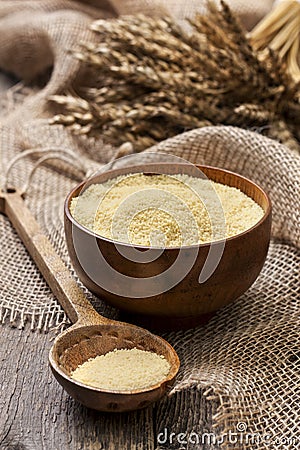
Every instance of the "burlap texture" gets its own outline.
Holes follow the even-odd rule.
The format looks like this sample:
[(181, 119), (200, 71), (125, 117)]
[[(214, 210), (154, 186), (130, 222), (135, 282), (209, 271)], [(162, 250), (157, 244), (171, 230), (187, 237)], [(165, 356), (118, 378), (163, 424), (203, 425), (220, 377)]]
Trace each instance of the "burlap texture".
[[(141, 12), (152, 15), (158, 16), (164, 14), (169, 14), (179, 21), (181, 25), (185, 26), (184, 19), (193, 17), (196, 11), (198, 11), (202, 13), (206, 11), (207, 0), (192, 0), (188, 1), (178, 0), (157, 0), (153, 1), (141, 0), (111, 0), (111, 3), (119, 14), (128, 14), (128, 11), (135, 13)], [(266, 0), (259, 2), (254, 1), (246, 2), (243, 0), (228, 0), (227, 2), (233, 10), (239, 14), (241, 20), (249, 31), (261, 18), (265, 16), (272, 6), (274, 0)]]
[(298, 335), (300, 298), (299, 268), (300, 264), (300, 200), (300, 157), (291, 156), (286, 148), (254, 133), (232, 127), (210, 127), (190, 132), (161, 143), (156, 149), (170, 152), (194, 162), (214, 165), (236, 171), (254, 180), (268, 191), (273, 203), (273, 217), (272, 240), (267, 260), (260, 276), (251, 288), (234, 303), (219, 311), (206, 327), (181, 334), (174, 333), (167, 337), (179, 351), (180, 358), (185, 363), (174, 391), (194, 385), (207, 386), (212, 399), (219, 400), (220, 404), (215, 420), (224, 427), (223, 432), (237, 431), (237, 423), (242, 422), (250, 433), (255, 433), (262, 438), (269, 435), (274, 438), (263, 442), (244, 442), (239, 448), (280, 449), (296, 447), (297, 428), (296, 418), (298, 413), (299, 391), (298, 387), (299, 349), (300, 340)]
[[(241, 173), (257, 182), (269, 192), (273, 203), (273, 218), (272, 241), (268, 257), (262, 273), (248, 292), (232, 304), (219, 311), (207, 326), (183, 332), (171, 333), (165, 336), (175, 346), (181, 360), (181, 370), (173, 392), (198, 386), (207, 389), (207, 399), (217, 400), (219, 407), (214, 419), (221, 432), (234, 431), (238, 422), (245, 422), (248, 432), (272, 435), (273, 441), (243, 444), (243, 448), (276, 449), (297, 448), (285, 443), (296, 434), (299, 411), (299, 323), (300, 289), (299, 285), (300, 241), (299, 219), (300, 157), (291, 154), (287, 148), (255, 133), (231, 127), (210, 127), (192, 131), (168, 140), (152, 149), (173, 153), (194, 162), (219, 166)], [(114, 149), (103, 146), (101, 141), (89, 141), (72, 137), (62, 126), (49, 126), (47, 120), (50, 113), (46, 96), (62, 91), (78, 77), (79, 66), (67, 52), (79, 39), (90, 40), (94, 37), (87, 27), (94, 16), (109, 16), (133, 11), (132, 3), (142, 8), (137, 2), (112, 2), (112, 8), (98, 12), (92, 2), (83, 6), (78, 2), (58, 1), (4, 1), (0, 2), (0, 67), (28, 81), (55, 63), (49, 81), (43, 86), (17, 87), (6, 93), (1, 100), (1, 183), (10, 158), (24, 150), (40, 147), (71, 148), (90, 167), (94, 168), (113, 157)], [(6, 218), (0, 216), (1, 251), (0, 256), (0, 309), (2, 322), (22, 327), (28, 323), (34, 328), (47, 329), (64, 324), (67, 319)], [(36, 173), (27, 198), (30, 208), (59, 253), (72, 271), (67, 254), (63, 232), (63, 200), (79, 176), (77, 172), (56, 170), (52, 167), (40, 167)], [(34, 162), (27, 158), (19, 162), (10, 175), (10, 184), (22, 187)], [(88, 296), (99, 311), (111, 317), (117, 317), (117, 312), (87, 292)], [(174, 3), (173, 12), (178, 15), (190, 5), (201, 8), (202, 2), (178, 2), (162, 2), (163, 8)], [(252, 4), (241, 2), (242, 7), (254, 8)], [(266, 2), (258, 7), (269, 8)]]

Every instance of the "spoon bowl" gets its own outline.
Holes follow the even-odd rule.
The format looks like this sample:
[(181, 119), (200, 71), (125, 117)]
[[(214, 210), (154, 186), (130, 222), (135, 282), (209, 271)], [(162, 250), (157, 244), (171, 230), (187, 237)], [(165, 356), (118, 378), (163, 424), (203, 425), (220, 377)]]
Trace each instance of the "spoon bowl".
[[(167, 392), (174, 382), (179, 366), (179, 359), (173, 348), (163, 339), (141, 328), (121, 323), (107, 323), (105, 324), (84, 325), (72, 327), (57, 338), (50, 352), (49, 359), (52, 371), (57, 380), (72, 397), (87, 407), (102, 411), (113, 412), (121, 412), (143, 408), (158, 400)], [(168, 376), (154, 385), (146, 388), (127, 391), (118, 390), (112, 391), (88, 386), (71, 378), (71, 373), (79, 366), (90, 358), (94, 358), (99, 355), (103, 355), (115, 349), (125, 349), (135, 348), (156, 353), (165, 357), (171, 367)]]

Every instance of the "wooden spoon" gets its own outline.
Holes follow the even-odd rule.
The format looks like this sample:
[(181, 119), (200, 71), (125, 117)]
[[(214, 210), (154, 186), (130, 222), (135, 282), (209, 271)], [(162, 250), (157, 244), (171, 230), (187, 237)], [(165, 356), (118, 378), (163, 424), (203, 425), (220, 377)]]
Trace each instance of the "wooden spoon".
[[(25, 204), (21, 193), (13, 188), (4, 193), (0, 191), (0, 212), (6, 214), (59, 302), (74, 325), (57, 337), (50, 351), (49, 358), (51, 368), (57, 380), (72, 397), (88, 407), (102, 411), (113, 411), (117, 412), (133, 410), (145, 407), (161, 398), (173, 383), (180, 364), (178, 356), (172, 346), (163, 339), (137, 326), (108, 319), (98, 314), (87, 299), (73, 278)], [(88, 386), (71, 378), (71, 373), (76, 367), (89, 359), (108, 352), (114, 349), (130, 349), (135, 347), (144, 350), (154, 352), (165, 357), (170, 364), (170, 370), (167, 377), (149, 388), (126, 391), (106, 390)]]

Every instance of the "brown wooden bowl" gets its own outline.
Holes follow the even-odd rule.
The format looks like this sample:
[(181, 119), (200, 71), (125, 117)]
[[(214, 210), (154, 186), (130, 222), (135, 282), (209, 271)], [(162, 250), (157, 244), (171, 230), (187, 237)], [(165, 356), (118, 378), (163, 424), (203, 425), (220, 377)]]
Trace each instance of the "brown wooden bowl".
[[(257, 202), (264, 209), (264, 216), (257, 224), (244, 232), (226, 239), (225, 243), (203, 244), (180, 247), (164, 248), (158, 258), (158, 249), (150, 247), (120, 243), (98, 235), (81, 225), (72, 217), (69, 207), (72, 198), (78, 196), (83, 188), (95, 183), (102, 183), (119, 175), (138, 172), (175, 174), (184, 173), (197, 176), (191, 167), (195, 169), (194, 165), (160, 163), (115, 169), (99, 174), (76, 186), (70, 193), (65, 202), (65, 231), (68, 249), (72, 263), (80, 279), (87, 288), (107, 302), (133, 317), (137, 322), (162, 329), (174, 329), (192, 327), (202, 323), (217, 310), (233, 301), (244, 293), (253, 283), (262, 269), (269, 247), (271, 223), (271, 204), (267, 195), (258, 185), (242, 176), (223, 169), (206, 166), (197, 166), (208, 178), (216, 182), (237, 188)], [(218, 245), (224, 245), (220, 261), (213, 273), (207, 280), (199, 284), (199, 276), (204, 266), (210, 250), (218, 249)], [(154, 261), (139, 263), (131, 260), (132, 252), (146, 252)], [(191, 264), (191, 268), (182, 280), (178, 282), (183, 268)], [(175, 263), (176, 258), (182, 263), (170, 273), (166, 271)], [(173, 286), (164, 291), (173, 276)], [(156, 290), (156, 294), (146, 295)]]

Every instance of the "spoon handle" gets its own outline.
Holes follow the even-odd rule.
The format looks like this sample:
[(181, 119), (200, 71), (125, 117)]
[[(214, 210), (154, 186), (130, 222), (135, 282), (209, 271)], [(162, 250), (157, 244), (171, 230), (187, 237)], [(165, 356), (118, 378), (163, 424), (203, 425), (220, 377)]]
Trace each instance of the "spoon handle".
[(39, 225), (26, 205), (19, 190), (11, 189), (6, 193), (0, 191), (0, 212), (4, 213), (9, 219), (49, 286), (72, 322), (78, 324), (92, 324), (109, 323), (114, 322), (98, 314), (88, 300), (71, 275), (65, 264), (57, 253), (53, 246), (41, 229)]

